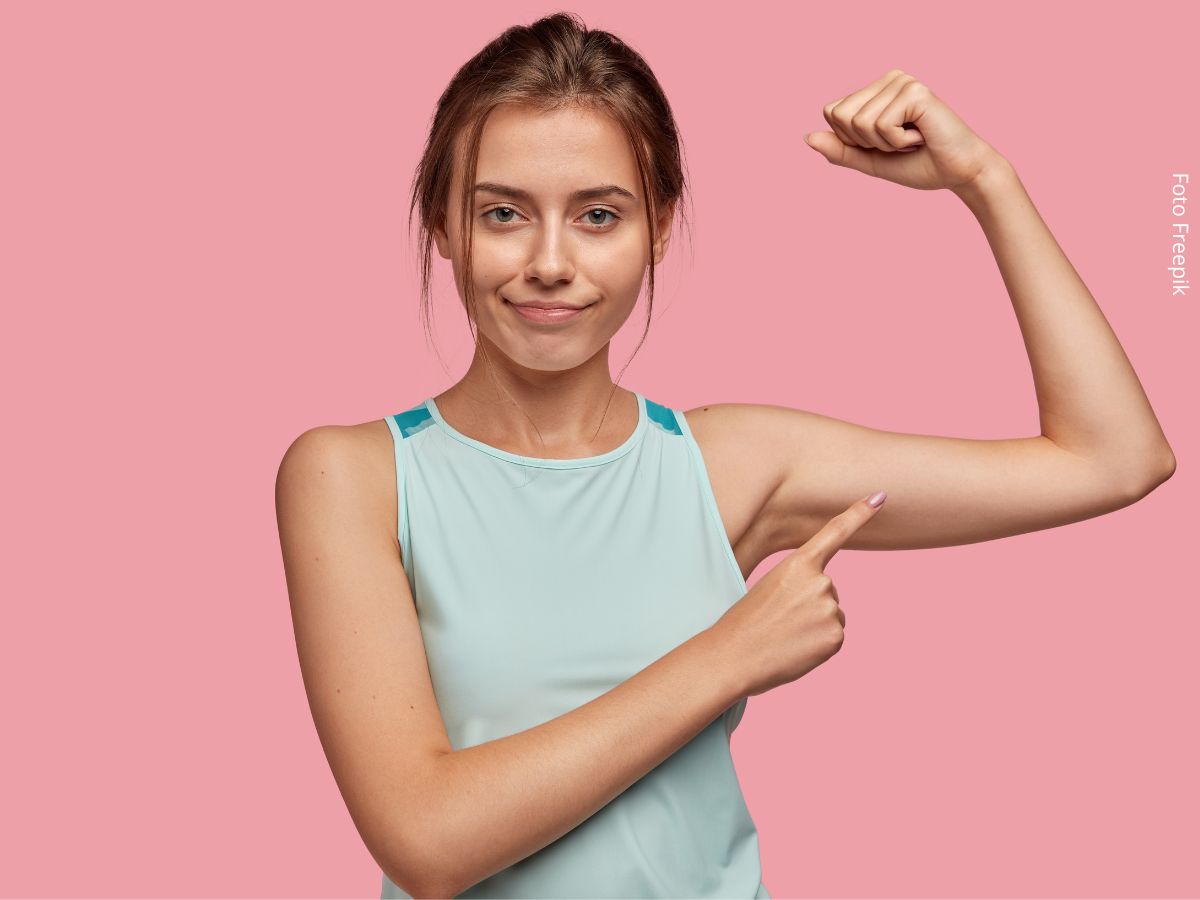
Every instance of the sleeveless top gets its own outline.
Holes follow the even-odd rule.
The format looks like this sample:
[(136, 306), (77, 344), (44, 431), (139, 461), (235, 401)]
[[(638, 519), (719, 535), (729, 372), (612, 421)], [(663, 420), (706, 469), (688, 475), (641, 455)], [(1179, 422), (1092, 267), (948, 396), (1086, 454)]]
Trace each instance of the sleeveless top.
[[(683, 413), (637, 396), (640, 417), (634, 431), (619, 447), (595, 457), (559, 459), (518, 456), (466, 436), (444, 421), (433, 398), (386, 419), (394, 439), (401, 557), (416, 605), (436, 699), (455, 751), (541, 725), (609, 691), (719, 619), (748, 589), (725, 532), (703, 459)], [(691, 897), (770, 898), (761, 880), (759, 841), (732, 763), (729, 738), (741, 719), (748, 699), (740, 698), (686, 744), (575, 828), (540, 850), (471, 886), (459, 897)], [(381, 898), (410, 898), (384, 874)]]

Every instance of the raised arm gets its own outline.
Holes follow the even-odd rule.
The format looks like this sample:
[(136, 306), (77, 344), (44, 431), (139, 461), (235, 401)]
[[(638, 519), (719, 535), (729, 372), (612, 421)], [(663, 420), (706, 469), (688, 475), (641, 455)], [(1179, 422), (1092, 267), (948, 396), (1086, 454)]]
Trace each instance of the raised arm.
[(912, 188), (949, 190), (961, 199), (977, 219), (990, 246), (1013, 306), (1033, 371), (1043, 437), (1075, 456), (1106, 468), (1128, 493), (1130, 481), (1148, 485), (1161, 481), (1174, 470), (1174, 457), (1135, 373), (1097, 303), (1047, 227), (1007, 158), (976, 134), (925, 85), (901, 70), (892, 70), (876, 82), (825, 107), (824, 114), (834, 131), (813, 134), (809, 143), (832, 163)]
[[(1175, 458), (1135, 371), (1099, 306), (1045, 224), (1011, 164), (973, 131), (926, 86), (898, 69), (825, 107), (824, 114), (833, 131), (814, 132), (807, 141), (832, 164), (916, 189), (953, 191), (975, 216), (991, 248), (1020, 326), (1035, 385), (1041, 433), (998, 440), (978, 440), (883, 431), (785, 407), (726, 404), (687, 414), (694, 427), (713, 434), (713, 455), (728, 457), (732, 479), (744, 478), (763, 501), (760, 531), (767, 535), (767, 554), (804, 542), (825, 517), (862, 492), (879, 485), (889, 491), (888, 508), (855, 539), (854, 549), (909, 549), (975, 542), (1056, 526), (1109, 512), (1142, 498), (1174, 473)], [(737, 459), (718, 445), (723, 433), (737, 433), (741, 448)]]
[(997, 154), (974, 178), (952, 189), (977, 219), (990, 246), (1013, 307), (1029, 359), (1035, 387), (1042, 436), (1060, 448), (1109, 472), (1119, 490), (1126, 494), (1148, 491), (1174, 473), (1175, 458), (1139, 379), (1116, 336), (1093, 297), (1038, 212), (1011, 164)]

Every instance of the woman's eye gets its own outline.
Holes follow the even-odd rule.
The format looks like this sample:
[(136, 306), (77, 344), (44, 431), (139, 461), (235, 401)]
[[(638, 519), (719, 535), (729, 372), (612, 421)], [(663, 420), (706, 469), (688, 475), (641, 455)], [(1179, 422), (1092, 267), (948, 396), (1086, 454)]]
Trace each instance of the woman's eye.
[[(618, 218), (615, 214), (608, 210), (601, 208), (597, 208), (588, 212), (585, 216), (590, 217), (596, 213), (612, 216), (614, 221)], [(589, 224), (598, 225), (606, 225), (610, 223), (602, 220), (598, 222), (589, 218)]]
[[(595, 208), (584, 214), (590, 225), (597, 226), (594, 230), (608, 226), (620, 218), (614, 213), (604, 208)], [(496, 207), (484, 213), (484, 219), (498, 213), (500, 217), (492, 220), (500, 224), (507, 224), (515, 220), (511, 216), (520, 215), (515, 210), (509, 207)], [(612, 217), (609, 221), (603, 220), (604, 215)], [(595, 218), (596, 214), (600, 214), (600, 221)]]
[[(485, 218), (493, 213), (504, 213), (515, 214), (515, 210), (507, 207), (498, 207), (488, 211), (484, 215)], [(503, 219), (499, 220), (502, 224), (511, 221), (510, 219)]]

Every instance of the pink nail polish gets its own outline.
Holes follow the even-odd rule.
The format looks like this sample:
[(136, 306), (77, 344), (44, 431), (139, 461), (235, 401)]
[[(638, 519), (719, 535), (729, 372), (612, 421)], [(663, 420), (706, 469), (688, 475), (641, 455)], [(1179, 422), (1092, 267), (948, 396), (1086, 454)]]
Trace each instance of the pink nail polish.
[(867, 498), (867, 503), (873, 507), (878, 507), (883, 503), (887, 496), (886, 491), (878, 491)]

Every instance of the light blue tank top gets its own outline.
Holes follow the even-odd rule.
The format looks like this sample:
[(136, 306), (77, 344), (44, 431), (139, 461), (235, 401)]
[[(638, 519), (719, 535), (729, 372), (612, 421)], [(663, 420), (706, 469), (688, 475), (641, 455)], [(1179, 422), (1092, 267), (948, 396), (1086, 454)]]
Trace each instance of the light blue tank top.
[[(623, 444), (601, 455), (571, 460), (517, 456), (459, 433), (442, 418), (433, 398), (386, 419), (394, 438), (398, 493), (399, 542), (421, 627), (436, 699), (455, 751), (543, 724), (600, 696), (718, 620), (748, 589), (723, 526), (702, 456), (682, 413), (637, 396), (640, 420)], [(683, 897), (770, 898), (762, 882), (758, 836), (731, 761), (730, 738), (745, 710), (743, 697), (668, 758), (574, 829), (535, 853), (473, 885), (459, 896), (466, 898)], [(384, 874), (382, 898), (410, 898)]]

